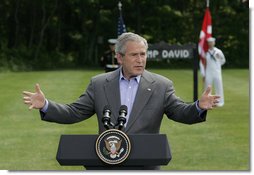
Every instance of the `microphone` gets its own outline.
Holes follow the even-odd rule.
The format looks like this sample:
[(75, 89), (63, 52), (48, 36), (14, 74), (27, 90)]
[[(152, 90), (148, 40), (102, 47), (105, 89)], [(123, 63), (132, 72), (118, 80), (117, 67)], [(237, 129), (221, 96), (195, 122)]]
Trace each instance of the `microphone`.
[(106, 129), (109, 129), (109, 125), (111, 125), (110, 120), (111, 113), (110, 106), (109, 105), (105, 105), (103, 111), (103, 116), (102, 120), (103, 124)]
[(126, 105), (122, 105), (120, 108), (119, 113), (118, 124), (119, 122), (119, 128), (117, 129), (121, 130), (126, 122), (127, 108), (127, 106)]

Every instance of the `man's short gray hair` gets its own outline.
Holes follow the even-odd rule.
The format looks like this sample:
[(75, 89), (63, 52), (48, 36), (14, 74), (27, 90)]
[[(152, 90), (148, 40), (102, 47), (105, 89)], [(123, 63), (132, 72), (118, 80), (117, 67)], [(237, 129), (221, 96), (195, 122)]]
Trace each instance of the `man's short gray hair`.
[(128, 41), (143, 42), (147, 50), (148, 48), (147, 40), (144, 38), (134, 33), (128, 32), (129, 33), (124, 33), (119, 36), (116, 43), (115, 47), (115, 51), (116, 53), (125, 54), (126, 50), (126, 44)]

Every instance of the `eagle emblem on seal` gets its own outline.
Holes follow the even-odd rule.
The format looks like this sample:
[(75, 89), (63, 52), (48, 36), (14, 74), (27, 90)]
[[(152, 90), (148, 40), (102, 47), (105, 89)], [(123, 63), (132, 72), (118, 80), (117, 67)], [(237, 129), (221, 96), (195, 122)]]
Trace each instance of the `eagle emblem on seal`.
[(99, 158), (99, 159), (108, 164), (112, 165), (116, 165), (121, 163), (127, 159), (130, 153), (131, 149), (131, 144), (129, 139), (127, 135), (123, 132), (119, 130), (115, 129), (109, 129), (100, 134), (97, 139), (95, 145), (96, 153)]
[(124, 150), (124, 148), (121, 148), (121, 146), (122, 140), (119, 138), (115, 136), (112, 136), (108, 137), (108, 138), (104, 140), (105, 144), (106, 151), (104, 148), (104, 154), (105, 152), (108, 156), (109, 154), (112, 159), (113, 159), (117, 157), (120, 157), (121, 154)]

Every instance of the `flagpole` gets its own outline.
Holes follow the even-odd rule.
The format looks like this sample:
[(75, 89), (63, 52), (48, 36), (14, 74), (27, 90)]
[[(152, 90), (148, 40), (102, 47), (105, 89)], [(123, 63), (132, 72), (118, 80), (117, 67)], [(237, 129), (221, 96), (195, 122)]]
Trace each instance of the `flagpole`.
[(122, 10), (121, 12), (122, 8), (122, 4), (120, 0), (118, 3), (119, 14), (118, 25), (117, 30), (118, 36), (121, 35), (122, 31), (121, 33), (121, 26), (122, 14)]
[(119, 10), (121, 13), (122, 5), (121, 0), (120, 2), (119, 0), (118, 5)]
[(126, 32), (126, 27), (123, 20), (122, 13), (122, 4), (120, 0), (118, 3), (119, 15), (118, 22), (118, 26), (117, 30), (118, 36), (121, 35), (121, 34)]
[(209, 0), (206, 0), (207, 2), (206, 6), (209, 7)]

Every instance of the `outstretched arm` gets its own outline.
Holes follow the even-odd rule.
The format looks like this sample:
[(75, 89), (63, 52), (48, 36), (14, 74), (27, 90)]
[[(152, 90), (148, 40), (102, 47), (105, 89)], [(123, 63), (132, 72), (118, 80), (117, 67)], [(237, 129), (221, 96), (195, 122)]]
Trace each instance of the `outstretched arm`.
[[(23, 96), (24, 103), (28, 105), (30, 110), (33, 109), (39, 109), (40, 111), (42, 121), (43, 120), (52, 122), (69, 124), (78, 122), (86, 119), (92, 116), (95, 112), (94, 106), (92, 84), (90, 84), (88, 88), (84, 94), (82, 94), (76, 102), (69, 104), (62, 104), (58, 103), (48, 100), (46, 100), (45, 96), (41, 90), (39, 84), (36, 84), (35, 88), (35, 92), (23, 91), (24, 97)], [(48, 103), (48, 108), (47, 106)]]
[(190, 104), (185, 103), (179, 98), (174, 94), (174, 90), (172, 86), (172, 85), (167, 86), (169, 87), (167, 91), (167, 97), (165, 103), (165, 112), (169, 118), (175, 121), (188, 124), (192, 124), (200, 122), (205, 121), (206, 117), (207, 110), (210, 110), (217, 106), (219, 96), (215, 95), (211, 95), (211, 86), (208, 87), (199, 100), (194, 103)]
[(44, 107), (46, 100), (45, 96), (41, 90), (39, 84), (36, 84), (35, 87), (35, 92), (23, 91), (23, 95), (24, 95), (23, 99), (25, 104), (29, 105), (29, 110), (34, 109), (42, 109)]
[(217, 105), (219, 102), (219, 100), (217, 100), (221, 97), (217, 95), (211, 95), (212, 90), (211, 86), (208, 86), (204, 93), (202, 95), (199, 101), (199, 108), (205, 110), (210, 110), (217, 106)]

